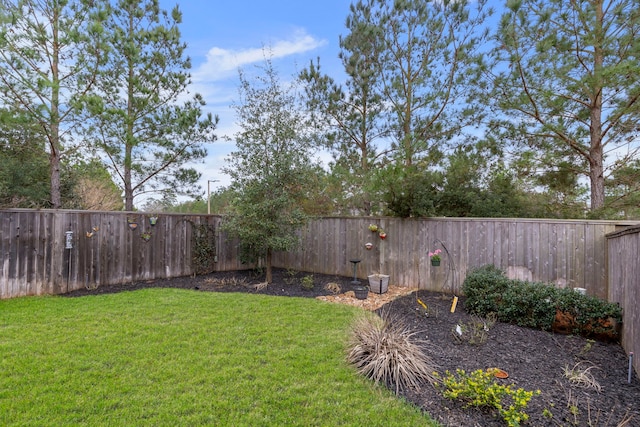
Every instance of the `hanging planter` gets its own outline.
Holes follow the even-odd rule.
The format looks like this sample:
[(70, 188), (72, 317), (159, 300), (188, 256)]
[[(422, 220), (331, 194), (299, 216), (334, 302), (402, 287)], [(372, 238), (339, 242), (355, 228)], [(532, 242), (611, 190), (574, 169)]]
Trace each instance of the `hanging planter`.
[(157, 222), (158, 218), (158, 216), (150, 216), (149, 218), (149, 222), (151, 226), (155, 226)]
[(368, 227), (369, 230), (374, 233), (378, 231), (379, 227), (375, 224), (370, 224)]
[(433, 266), (440, 266), (441, 258), (440, 253), (443, 252), (439, 249), (434, 250), (436, 251), (431, 252), (427, 253), (430, 258), (432, 267)]
[(141, 234), (141, 239), (146, 242), (148, 242), (150, 239), (152, 235), (148, 232), (145, 232)]
[(365, 247), (367, 250), (371, 250), (373, 248), (373, 244), (369, 242), (365, 244)]
[(127, 219), (128, 227), (132, 230), (133, 230), (137, 229), (138, 225), (137, 220), (134, 218), (129, 218)]
[(386, 239), (387, 235), (383, 230), (380, 230), (379, 232), (379, 236), (382, 240)]

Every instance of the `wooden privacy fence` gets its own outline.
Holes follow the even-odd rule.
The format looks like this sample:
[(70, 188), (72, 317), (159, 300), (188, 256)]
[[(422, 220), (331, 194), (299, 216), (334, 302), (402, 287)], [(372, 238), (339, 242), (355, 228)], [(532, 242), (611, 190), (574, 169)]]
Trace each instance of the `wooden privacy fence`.
[[(328, 274), (353, 275), (350, 259), (361, 259), (357, 270), (359, 279), (378, 272), (390, 275), (390, 284), (437, 291), (459, 292), (468, 269), (492, 263), (506, 271), (510, 277), (554, 283), (560, 287), (585, 287), (588, 293), (606, 299), (608, 295), (606, 260), (607, 245), (605, 235), (633, 222), (562, 220), (433, 218), (425, 219), (373, 218), (351, 218), (335, 217), (314, 220), (300, 232), (302, 244), (299, 250), (288, 253), (278, 253), (274, 258), (274, 266)], [(442, 249), (442, 262), (440, 267), (431, 267), (427, 252)], [(383, 240), (368, 228), (371, 223), (386, 231), (387, 237)], [(364, 249), (367, 242), (374, 244), (371, 250)]]
[(640, 317), (638, 307), (640, 299), (640, 226), (636, 226), (607, 235), (608, 251), (608, 271), (610, 287), (609, 288), (608, 301), (619, 303), (623, 310), (623, 325), (621, 342), (627, 352), (633, 352), (636, 356), (633, 361), (635, 370), (640, 373)]
[[(637, 222), (512, 219), (477, 219), (443, 218), (420, 219), (328, 217), (311, 221), (300, 233), (302, 244), (298, 250), (274, 255), (274, 266), (310, 272), (351, 276), (353, 271), (352, 259), (358, 259), (357, 276), (362, 279), (375, 272), (389, 274), (391, 284), (430, 290), (459, 293), (468, 269), (492, 263), (506, 271), (510, 277), (552, 283), (557, 286), (586, 288), (588, 294), (619, 303), (624, 310), (622, 343), (626, 350), (640, 355), (640, 322), (637, 306), (640, 295), (640, 226)], [(220, 232), (221, 216), (206, 215), (158, 214), (131, 212), (114, 212), (12, 209), (0, 211), (0, 299), (29, 295), (58, 294), (81, 288), (248, 268), (238, 260), (238, 243)], [(428, 251), (442, 250), (441, 266), (430, 266)], [(370, 223), (386, 231), (386, 239), (369, 230)], [(635, 370), (640, 371), (640, 357), (635, 357)], [(364, 249), (367, 242), (372, 244), (372, 250)]]
[(29, 295), (58, 294), (81, 288), (181, 276), (212, 271), (217, 268), (231, 270), (240, 268), (235, 252), (219, 251), (221, 235), (217, 232), (220, 218), (211, 216), (164, 214), (157, 215), (134, 212), (110, 212), (55, 210), (2, 210), (0, 214), (0, 299)]

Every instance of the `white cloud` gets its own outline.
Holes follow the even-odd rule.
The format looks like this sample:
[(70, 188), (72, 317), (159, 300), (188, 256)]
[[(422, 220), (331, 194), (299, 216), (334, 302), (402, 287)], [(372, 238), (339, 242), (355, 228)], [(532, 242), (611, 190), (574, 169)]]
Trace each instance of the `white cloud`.
[(264, 46), (245, 49), (243, 50), (231, 50), (218, 47), (214, 47), (209, 50), (206, 56), (206, 61), (195, 70), (192, 74), (194, 82), (211, 82), (225, 79), (235, 75), (238, 69), (246, 65), (256, 63), (264, 60), (266, 50), (270, 54), (272, 59), (276, 59), (285, 57), (310, 51), (326, 44), (326, 40), (319, 40), (308, 34), (303, 30), (297, 30), (289, 40), (279, 40), (273, 43), (269, 43)]

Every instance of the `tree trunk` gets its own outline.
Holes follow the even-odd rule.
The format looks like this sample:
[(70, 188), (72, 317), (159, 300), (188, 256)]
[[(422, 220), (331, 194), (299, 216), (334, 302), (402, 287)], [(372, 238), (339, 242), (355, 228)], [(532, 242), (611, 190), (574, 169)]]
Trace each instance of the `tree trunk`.
[(604, 207), (604, 181), (602, 133), (602, 110), (603, 106), (602, 91), (602, 77), (604, 62), (604, 55), (602, 47), (604, 43), (604, 18), (602, 1), (596, 2), (596, 21), (594, 49), (594, 85), (592, 89), (593, 96), (590, 114), (590, 140), (589, 163), (590, 168), (589, 172), (591, 193), (591, 212)]
[(591, 150), (590, 169), (589, 178), (590, 176), (591, 198), (591, 211), (594, 211), (604, 207), (605, 203), (604, 174), (602, 152), (602, 147), (600, 146)]
[(60, 78), (59, 74), (60, 48), (59, 39), (60, 11), (59, 7), (55, 7), (53, 11), (52, 45), (53, 49), (51, 56), (51, 70), (52, 74), (51, 79), (51, 101), (49, 123), (50, 163), (50, 180), (51, 192), (50, 196), (52, 207), (57, 209), (62, 207), (60, 184), (60, 157), (61, 153), (60, 130)]
[(57, 209), (61, 208), (62, 204), (61, 201), (60, 182), (61, 184), (60, 175), (60, 163), (59, 150), (55, 145), (51, 144), (51, 152), (49, 156), (50, 172), (50, 199), (52, 208)]
[(269, 284), (273, 283), (272, 282), (272, 253), (271, 249), (267, 249), (266, 260), (266, 279), (265, 281)]

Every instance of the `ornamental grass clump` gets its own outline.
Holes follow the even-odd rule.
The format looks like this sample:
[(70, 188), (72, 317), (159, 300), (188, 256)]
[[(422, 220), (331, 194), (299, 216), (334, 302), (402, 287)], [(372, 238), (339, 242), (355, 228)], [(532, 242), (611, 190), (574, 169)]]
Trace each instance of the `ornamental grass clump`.
[(399, 318), (384, 312), (379, 316), (369, 312), (357, 318), (353, 325), (349, 346), (348, 361), (356, 366), (359, 373), (373, 380), (378, 383), (382, 383), (391, 388), (395, 387), (396, 395), (403, 387), (418, 387), (425, 382), (435, 382), (435, 366), (431, 359), (422, 352), (419, 345), (425, 342), (415, 338), (416, 333), (411, 331)]

